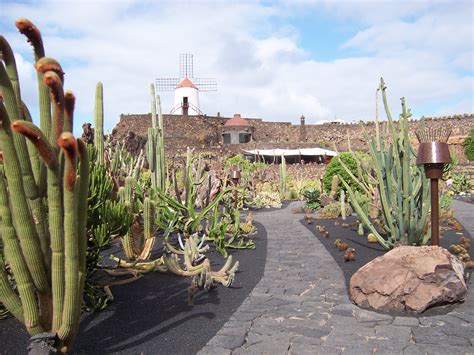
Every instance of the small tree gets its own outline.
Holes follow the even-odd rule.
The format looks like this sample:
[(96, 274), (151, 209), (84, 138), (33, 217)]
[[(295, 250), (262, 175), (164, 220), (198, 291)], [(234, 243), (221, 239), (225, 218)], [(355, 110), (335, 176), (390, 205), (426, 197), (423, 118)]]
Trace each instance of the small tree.
[(471, 131), (469, 137), (465, 140), (463, 144), (464, 146), (464, 152), (466, 156), (469, 161), (474, 161), (474, 129), (471, 129)]

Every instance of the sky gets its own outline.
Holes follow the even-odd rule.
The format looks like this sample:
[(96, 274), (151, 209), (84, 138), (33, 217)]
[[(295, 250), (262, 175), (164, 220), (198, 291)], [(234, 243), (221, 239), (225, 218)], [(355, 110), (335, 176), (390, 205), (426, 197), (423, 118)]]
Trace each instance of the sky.
[[(401, 111), (400, 98), (404, 96), (415, 117), (473, 113), (474, 93), (473, 67), (474, 33), (473, 2), (460, 0), (447, 1), (397, 0), (362, 1), (338, 0), (304, 1), (292, 0), (270, 1), (154, 1), (142, 0), (20, 1), (0, 0), (0, 32), (12, 46), (18, 67), (23, 98), (34, 117), (38, 116), (38, 96), (32, 49), (13, 24), (20, 16), (30, 19), (41, 31), (47, 55), (59, 61), (65, 72), (65, 87), (76, 94), (74, 134), (80, 134), (82, 122), (93, 122), (95, 88), (98, 81), (104, 85), (105, 131), (111, 131), (122, 114), (151, 112), (150, 85), (157, 78), (179, 76), (179, 53), (192, 53), (194, 57), (194, 77), (216, 77), (218, 91), (200, 93), (201, 110), (206, 114), (230, 117), (235, 113), (269, 121), (285, 121), (298, 124), (301, 114), (305, 115), (307, 125), (335, 120), (354, 122), (372, 120), (375, 115), (375, 94), (381, 77), (385, 79), (392, 113), (396, 118)], [(173, 92), (160, 92), (163, 113), (169, 113), (173, 105)]]

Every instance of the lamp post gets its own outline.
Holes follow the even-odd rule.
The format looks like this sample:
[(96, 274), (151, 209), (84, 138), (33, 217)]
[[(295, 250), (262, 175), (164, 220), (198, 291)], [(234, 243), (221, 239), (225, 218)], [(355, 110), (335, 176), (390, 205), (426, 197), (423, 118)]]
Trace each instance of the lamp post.
[(416, 164), (424, 166), (426, 176), (430, 179), (431, 201), (431, 245), (439, 246), (439, 195), (438, 180), (442, 177), (444, 164), (450, 163), (451, 159), (447, 142), (451, 131), (444, 131), (440, 129), (430, 129), (421, 129), (415, 133), (420, 143)]
[[(232, 171), (231, 179), (232, 179), (235, 188), (238, 184), (241, 177), (241, 174), (239, 170), (237, 169), (236, 169)], [(238, 208), (237, 197), (238, 197), (237, 193), (237, 189), (235, 189), (234, 192), (234, 208), (236, 209)]]

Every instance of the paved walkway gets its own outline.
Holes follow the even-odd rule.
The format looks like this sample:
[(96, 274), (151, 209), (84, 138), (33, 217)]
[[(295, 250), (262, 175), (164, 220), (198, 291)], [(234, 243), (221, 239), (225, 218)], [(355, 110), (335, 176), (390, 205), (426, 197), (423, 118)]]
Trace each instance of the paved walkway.
[[(349, 301), (341, 270), (319, 241), (289, 212), (293, 205), (283, 210), (255, 214), (255, 220), (263, 224), (267, 230), (268, 240), (267, 261), (264, 276), (249, 296), (224, 326), (198, 354), (338, 354), (474, 354), (474, 306), (472, 281), (470, 288), (470, 296), (467, 301), (448, 314), (428, 317), (394, 317), (360, 309)], [(461, 223), (471, 222), (474, 215), (474, 205), (456, 202), (454, 206)], [(474, 236), (473, 226), (469, 223), (469, 232)]]

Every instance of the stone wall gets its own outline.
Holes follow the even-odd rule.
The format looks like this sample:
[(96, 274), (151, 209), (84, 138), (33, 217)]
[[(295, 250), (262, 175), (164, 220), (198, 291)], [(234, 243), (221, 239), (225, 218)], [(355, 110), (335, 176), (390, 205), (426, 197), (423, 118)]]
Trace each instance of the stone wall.
[[(330, 123), (319, 125), (305, 124), (305, 142), (300, 142), (301, 133), (300, 125), (294, 125), (288, 122), (271, 122), (258, 119), (247, 118), (250, 124), (255, 127), (253, 142), (239, 145), (223, 145), (222, 140), (223, 125), (229, 118), (210, 116), (193, 116), (163, 115), (165, 136), (165, 146), (168, 156), (183, 154), (187, 146), (194, 147), (201, 151), (212, 151), (218, 154), (237, 152), (242, 149), (270, 148), (325, 147), (333, 149), (335, 144), (339, 151), (348, 150), (349, 141), (353, 150), (367, 150), (364, 135), (365, 131), (372, 137), (375, 133), (375, 123), (371, 122), (354, 124)], [(451, 137), (449, 141), (451, 151), (457, 154), (461, 163), (468, 163), (463, 153), (462, 143), (474, 126), (474, 114), (466, 114), (424, 119), (427, 127), (439, 128), (452, 130)], [(139, 114), (137, 115), (121, 115), (120, 120), (113, 131), (113, 138), (122, 139), (128, 137), (130, 130), (136, 136), (147, 138), (147, 128), (151, 126), (151, 114)], [(414, 132), (419, 127), (419, 120), (412, 120), (410, 124), (410, 131)], [(417, 141), (413, 133), (412, 138), (413, 143), (417, 146)], [(386, 122), (382, 122), (381, 127), (383, 131)], [(128, 145), (138, 147), (137, 143)], [(144, 144), (142, 139), (140, 144)]]

